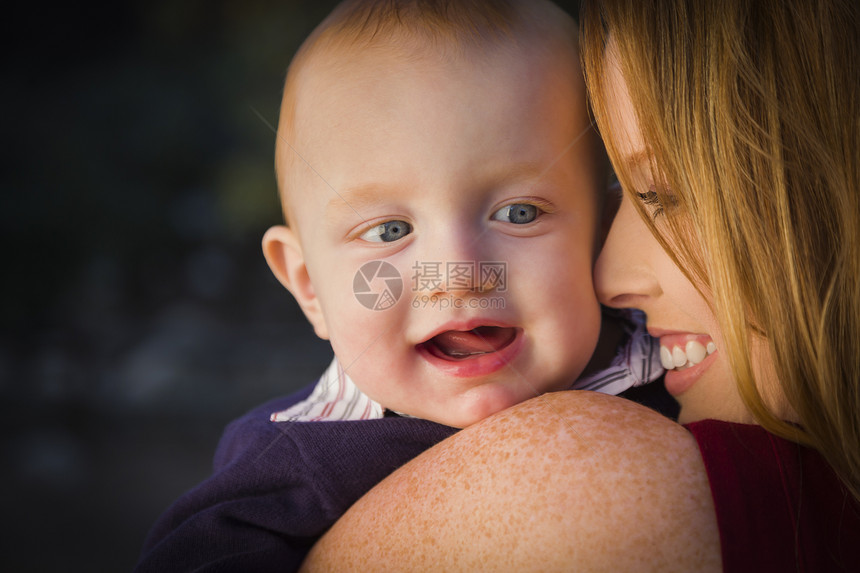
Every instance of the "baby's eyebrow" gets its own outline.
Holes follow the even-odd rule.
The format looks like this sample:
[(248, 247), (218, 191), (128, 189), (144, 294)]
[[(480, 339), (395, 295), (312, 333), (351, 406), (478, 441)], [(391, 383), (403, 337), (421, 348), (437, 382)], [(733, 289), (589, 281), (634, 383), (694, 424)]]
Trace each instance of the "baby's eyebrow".
[(327, 202), (325, 209), (326, 214), (340, 215), (344, 213), (349, 214), (356, 214), (363, 220), (362, 211), (383, 202), (394, 195), (394, 191), (375, 184), (368, 184), (349, 188), (339, 192)]
[[(404, 191), (403, 186), (375, 182), (360, 184), (338, 191), (327, 203), (325, 209), (326, 215), (339, 216), (356, 214), (363, 219), (362, 211), (387, 202), (391, 202), (403, 197)], [(508, 163), (491, 166), (483, 177), (494, 186), (519, 181), (532, 181), (536, 183), (543, 178), (552, 166), (536, 162), (526, 161), (519, 163)]]

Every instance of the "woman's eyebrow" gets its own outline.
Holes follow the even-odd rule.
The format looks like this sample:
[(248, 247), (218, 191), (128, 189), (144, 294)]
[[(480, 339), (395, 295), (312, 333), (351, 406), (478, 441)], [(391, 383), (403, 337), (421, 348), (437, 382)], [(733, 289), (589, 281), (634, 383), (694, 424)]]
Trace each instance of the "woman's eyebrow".
[(631, 175), (634, 177), (652, 181), (659, 176), (653, 171), (659, 170), (655, 163), (654, 153), (651, 150), (643, 148), (629, 154), (623, 158), (623, 162)]
[(640, 167), (644, 163), (648, 162), (649, 164), (653, 159), (653, 153), (647, 149), (640, 149), (629, 154), (623, 158), (623, 162), (632, 168)]

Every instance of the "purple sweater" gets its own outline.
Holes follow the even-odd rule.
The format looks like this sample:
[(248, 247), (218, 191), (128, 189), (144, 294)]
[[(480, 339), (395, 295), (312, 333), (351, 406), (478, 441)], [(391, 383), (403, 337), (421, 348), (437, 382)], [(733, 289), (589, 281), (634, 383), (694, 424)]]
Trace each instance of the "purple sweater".
[(308, 396), (313, 385), (292, 396), (275, 400), (256, 408), (227, 427), (215, 454), (214, 472), (209, 478), (177, 500), (157, 522), (147, 538), (136, 572), (223, 571), (263, 572), (296, 570), (315, 541), (361, 496), (394, 470), (434, 444), (455, 433), (456, 429), (421, 419), (394, 417), (365, 421), (274, 423), (269, 421), (270, 413), (284, 409)]

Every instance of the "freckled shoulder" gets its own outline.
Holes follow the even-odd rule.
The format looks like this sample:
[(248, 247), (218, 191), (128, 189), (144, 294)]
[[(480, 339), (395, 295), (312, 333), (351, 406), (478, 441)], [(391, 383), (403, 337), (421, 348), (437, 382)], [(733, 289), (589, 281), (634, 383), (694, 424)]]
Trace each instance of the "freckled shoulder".
[(623, 399), (590, 392), (560, 392), (541, 396), (498, 414), (451, 437), (404, 466), (362, 498), (315, 547), (302, 570), (457, 570), (721, 571), (719, 537), (706, 474), (695, 440), (684, 428), (643, 407)]

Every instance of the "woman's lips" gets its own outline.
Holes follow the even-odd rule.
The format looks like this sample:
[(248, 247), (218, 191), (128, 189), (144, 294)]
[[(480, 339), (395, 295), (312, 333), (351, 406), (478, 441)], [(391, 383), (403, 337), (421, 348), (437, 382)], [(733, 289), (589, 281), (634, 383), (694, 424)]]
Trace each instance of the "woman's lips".
[(418, 352), (431, 364), (447, 373), (460, 377), (473, 377), (486, 375), (496, 371), (510, 363), (520, 351), (522, 344), (522, 328), (483, 325), (466, 330), (446, 330), (417, 345)]

